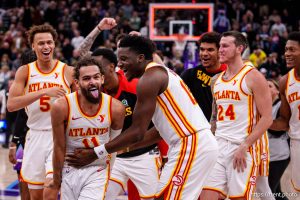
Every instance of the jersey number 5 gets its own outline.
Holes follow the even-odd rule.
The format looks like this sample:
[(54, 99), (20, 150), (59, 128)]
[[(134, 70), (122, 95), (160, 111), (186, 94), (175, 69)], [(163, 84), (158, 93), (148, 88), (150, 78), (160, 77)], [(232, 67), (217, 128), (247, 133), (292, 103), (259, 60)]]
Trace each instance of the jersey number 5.
[(48, 112), (50, 109), (50, 97), (48, 96), (44, 96), (40, 98), (40, 110), (43, 112)]
[(229, 105), (226, 111), (225, 112), (225, 114), (224, 112), (224, 107), (220, 105), (218, 107), (218, 119), (219, 121), (223, 121), (224, 120), (224, 113), (225, 115), (225, 117), (228, 117), (230, 121), (231, 120), (235, 120), (235, 115), (234, 108), (233, 104), (229, 104)]

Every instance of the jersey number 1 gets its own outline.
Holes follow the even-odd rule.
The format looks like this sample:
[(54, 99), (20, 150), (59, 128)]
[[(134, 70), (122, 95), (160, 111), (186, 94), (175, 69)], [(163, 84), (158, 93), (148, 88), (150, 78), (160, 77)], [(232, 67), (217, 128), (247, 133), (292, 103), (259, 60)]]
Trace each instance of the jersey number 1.
[(96, 137), (92, 137), (91, 139), (86, 139), (88, 138), (83, 139), (82, 142), (86, 148), (91, 148), (99, 146), (100, 144), (97, 139)]

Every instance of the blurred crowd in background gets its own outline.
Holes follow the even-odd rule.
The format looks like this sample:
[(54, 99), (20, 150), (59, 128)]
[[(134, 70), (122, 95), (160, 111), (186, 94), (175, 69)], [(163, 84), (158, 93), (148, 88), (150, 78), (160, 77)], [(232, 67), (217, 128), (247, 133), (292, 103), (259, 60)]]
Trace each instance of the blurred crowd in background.
[[(9, 80), (13, 80), (16, 69), (20, 66), (19, 61), (21, 54), (29, 48), (26, 36), (26, 32), (31, 26), (45, 23), (49, 23), (57, 30), (59, 37), (57, 42), (55, 55), (57, 59), (72, 65), (78, 60), (79, 56), (78, 47), (85, 37), (99, 22), (104, 17), (112, 17), (116, 19), (118, 26), (112, 30), (102, 32), (95, 42), (92, 48), (104, 47), (116, 50), (116, 39), (119, 34), (128, 33), (131, 31), (139, 31), (143, 36), (148, 37), (148, 11), (149, 1), (145, 0), (120, 0), (108, 1), (86, 0), (82, 1), (74, 0), (59, 1), (39, 0), (15, 0), (0, 0), (0, 64), (1, 68), (0, 75), (0, 87), (2, 91), (0, 97), (0, 103), (4, 98), (9, 86)], [(268, 78), (278, 79), (279, 77), (287, 72), (283, 57), (285, 44), (288, 33), (292, 31), (300, 31), (300, 21), (297, 12), (296, 0), (274, 0), (271, 4), (265, 0), (254, 2), (251, 0), (213, 0), (205, 3), (214, 3), (214, 30), (221, 33), (225, 31), (234, 30), (242, 32), (247, 36), (249, 43), (249, 48), (245, 51), (243, 56), (245, 60), (249, 60)], [(175, 42), (156, 42), (158, 53), (164, 60), (167, 66), (180, 73), (184, 70), (184, 57), (182, 53), (174, 51)], [(180, 20), (180, 13), (174, 12), (171, 17), (162, 11), (158, 20), (167, 22), (172, 19)], [(194, 1), (180, 1), (183, 3), (204, 3), (193, 0)], [(5, 118), (5, 109), (1, 110), (1, 118)], [(167, 2), (157, 0), (152, 2), (160, 3)], [(172, 2), (180, 3), (177, 0)]]

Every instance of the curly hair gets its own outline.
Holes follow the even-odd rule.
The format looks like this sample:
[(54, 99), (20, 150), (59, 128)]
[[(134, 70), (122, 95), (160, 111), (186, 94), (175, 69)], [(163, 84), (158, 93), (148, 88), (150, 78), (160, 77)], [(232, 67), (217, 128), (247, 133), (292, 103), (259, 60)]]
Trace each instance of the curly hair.
[(29, 44), (32, 44), (34, 39), (35, 34), (40, 33), (50, 33), (52, 36), (54, 41), (56, 41), (58, 37), (58, 35), (56, 31), (52, 26), (47, 24), (42, 24), (44, 25), (40, 25), (31, 27), (27, 33), (27, 37)]
[(74, 78), (78, 80), (80, 75), (80, 70), (83, 66), (84, 67), (95, 65), (99, 68), (99, 70), (102, 75), (104, 74), (104, 70), (100, 62), (99, 62), (94, 58), (90, 56), (88, 56), (81, 58), (76, 64), (74, 70)]

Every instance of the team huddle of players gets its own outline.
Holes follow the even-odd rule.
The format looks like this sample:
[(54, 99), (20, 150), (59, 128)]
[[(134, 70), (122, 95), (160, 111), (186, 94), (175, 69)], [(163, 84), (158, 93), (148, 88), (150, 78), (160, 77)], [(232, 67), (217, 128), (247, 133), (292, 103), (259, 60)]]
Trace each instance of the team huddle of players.
[[(296, 173), (296, 167), (300, 162), (300, 158), (296, 156), (300, 153), (300, 106), (299, 102), (300, 80), (300, 32), (290, 33), (286, 46), (285, 53), (287, 64), (292, 70), (280, 80), (280, 91), (282, 104), (279, 118), (272, 121), (272, 100), (267, 81), (261, 73), (249, 62), (242, 61), (242, 53), (247, 47), (247, 40), (241, 33), (232, 31), (221, 34), (207, 33), (200, 38), (200, 52), (218, 53), (218, 59), (214, 61), (215, 68), (206, 71), (213, 79), (199, 91), (189, 80), (188, 71), (183, 74), (182, 78), (166, 67), (156, 54), (152, 41), (134, 34), (123, 37), (118, 44), (117, 57), (110, 49), (96, 49), (91, 55), (87, 55), (93, 41), (102, 30), (109, 30), (116, 26), (115, 19), (104, 18), (86, 38), (80, 49), (83, 56), (74, 67), (69, 66), (53, 57), (57, 33), (50, 25), (33, 26), (29, 31), (29, 42), (38, 59), (19, 67), (9, 94), (8, 103), (8, 111), (14, 111), (25, 108), (28, 116), (27, 125), (29, 129), (26, 139), (21, 176), (28, 186), (31, 199), (56, 199), (59, 192), (62, 199), (115, 199), (123, 190), (129, 179), (135, 184), (141, 199), (203, 199), (207, 200), (231, 198), (240, 199), (252, 199), (258, 177), (268, 177), (268, 145), (266, 130), (270, 127), (275, 130), (288, 130), (291, 138), (291, 158), (294, 190), (300, 191), (300, 173)], [(168, 160), (161, 169), (161, 157), (156, 150), (157, 143), (163, 144), (162, 140), (168, 144)], [(211, 63), (210, 57), (203, 57), (202, 64)], [(116, 71), (117, 66), (122, 70)], [(261, 155), (267, 156), (262, 159)]]

